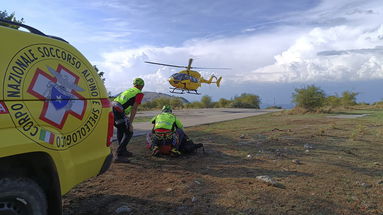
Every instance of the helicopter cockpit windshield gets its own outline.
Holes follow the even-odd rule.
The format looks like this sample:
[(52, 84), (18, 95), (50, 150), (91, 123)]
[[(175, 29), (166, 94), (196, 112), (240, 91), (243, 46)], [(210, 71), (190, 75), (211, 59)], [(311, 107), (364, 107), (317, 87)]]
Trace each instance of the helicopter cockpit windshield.
[(173, 79), (178, 81), (189, 80), (192, 82), (198, 83), (198, 80), (194, 77), (186, 74), (180, 73), (176, 73), (171, 76)]

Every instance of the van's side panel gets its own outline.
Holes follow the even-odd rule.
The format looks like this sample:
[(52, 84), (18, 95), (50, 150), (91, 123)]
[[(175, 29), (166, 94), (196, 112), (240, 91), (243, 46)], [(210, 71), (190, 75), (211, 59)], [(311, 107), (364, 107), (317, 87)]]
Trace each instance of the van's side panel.
[[(24, 153), (41, 151), (49, 154), (54, 161), (57, 169), (63, 194), (75, 185), (88, 178), (97, 175), (105, 159), (110, 152), (110, 148), (106, 146), (108, 115), (111, 109), (102, 105), (101, 99), (107, 98), (107, 93), (103, 84), (91, 65), (82, 54), (70, 45), (62, 41), (42, 36), (3, 27), (0, 27), (1, 42), (0, 61), (0, 135), (2, 139), (0, 143), (0, 157), (4, 157)], [(7, 108), (7, 113), (1, 112), (3, 106)]]

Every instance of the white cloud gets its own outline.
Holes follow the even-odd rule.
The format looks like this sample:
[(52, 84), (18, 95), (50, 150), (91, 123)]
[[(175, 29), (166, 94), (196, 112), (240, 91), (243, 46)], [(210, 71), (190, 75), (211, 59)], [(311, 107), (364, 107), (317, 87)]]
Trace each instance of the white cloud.
[[(298, 33), (289, 33), (289, 30), (283, 29), (268, 34), (237, 37), (213, 40), (197, 40), (189, 41), (180, 47), (147, 47), (104, 54), (104, 60), (97, 64), (106, 72), (107, 86), (113, 92), (120, 91), (130, 85), (132, 79), (137, 76), (143, 77), (148, 82), (146, 90), (155, 91), (167, 89), (168, 85), (167, 78), (177, 70), (160, 66), (143, 64), (146, 60), (179, 65), (187, 65), (187, 59), (192, 56), (195, 60), (192, 66), (207, 67), (231, 67), (233, 70), (200, 71), (205, 77), (212, 73), (224, 76), (222, 84), (231, 84), (245, 82), (294, 82), (339, 81), (383, 79), (383, 55), (376, 52), (366, 53), (352, 53), (341, 55), (320, 56), (318, 52), (329, 50), (344, 50), (349, 49), (354, 50), (372, 48), (383, 44), (382, 38), (383, 26), (373, 27), (351, 27), (342, 25), (334, 27), (320, 28), (315, 28), (298, 37)], [(128, 80), (126, 84), (120, 80)]]
[(131, 35), (131, 32), (123, 32), (106, 31), (102, 31), (98, 32), (95, 32), (95, 34), (87, 38), (88, 41), (103, 42), (109, 42), (114, 41), (112, 42), (121, 41), (129, 41), (125, 38), (127, 38), (127, 36)]
[[(144, 77), (147, 83), (145, 90), (166, 92), (169, 85), (166, 80), (170, 75), (178, 70), (170, 68), (145, 64), (147, 60), (170, 64), (186, 65), (189, 57), (195, 58), (193, 66), (202, 67), (229, 67), (233, 70), (201, 71), (204, 76), (214, 73), (223, 76), (222, 85), (237, 86), (243, 82), (252, 83), (266, 82), (281, 83), (300, 83), (322, 81), (342, 81), (383, 79), (383, 55), (378, 52), (350, 52), (346, 54), (328, 55), (318, 55), (318, 53), (327, 51), (360, 50), (372, 49), (383, 45), (383, 26), (379, 23), (382, 18), (382, 8), (377, 0), (366, 3), (359, 1), (342, 1), (323, 1), (319, 6), (300, 15), (295, 14), (294, 18), (278, 19), (280, 23), (289, 23), (290, 27), (279, 27), (271, 31), (260, 32), (250, 28), (244, 30), (248, 34), (226, 38), (204, 39), (193, 39), (185, 42), (181, 47), (147, 47), (104, 53), (102, 62), (96, 63), (106, 73), (106, 85), (114, 94), (131, 86), (131, 81), (136, 77)], [(292, 22), (297, 26), (291, 27)]]
[(136, 77), (143, 77), (148, 84), (146, 84), (145, 90), (156, 91), (168, 89), (169, 85), (167, 82), (168, 76), (180, 70), (175, 68), (146, 64), (143, 61), (152, 61), (183, 66), (186, 66), (189, 58), (195, 59), (192, 66), (199, 67), (228, 67), (232, 70), (200, 70), (201, 74), (206, 78), (213, 73), (218, 76), (223, 76), (222, 84), (239, 83), (249, 75), (249, 72), (258, 68), (272, 63), (272, 56), (287, 48), (298, 33), (290, 28), (284, 28), (274, 32), (276, 34), (261, 34), (249, 36), (242, 36), (212, 40), (204, 39), (196, 39), (185, 42), (183, 46), (179, 47), (145, 47), (120, 51), (116, 51), (103, 54), (103, 61), (95, 63), (105, 74), (107, 88), (115, 93), (125, 89), (131, 85), (131, 81)]
[[(371, 30), (370, 27), (360, 27), (338, 26), (337, 27), (321, 28), (316, 28), (304, 35), (298, 38), (292, 46), (280, 54), (275, 56), (275, 63), (258, 69), (253, 71), (247, 80), (252, 81), (256, 81), (263, 78), (264, 81), (296, 82), (331, 81), (351, 81), (360, 80), (383, 79), (383, 53), (375, 52), (371, 48), (382, 45), (383, 41), (380, 39), (382, 34), (383, 26), (378, 26)], [(326, 50), (353, 50), (343, 54), (323, 56), (317, 53)], [(371, 52), (363, 51), (370, 48)], [(363, 50), (358, 53), (358, 49)]]
[[(143, 77), (147, 81), (146, 90), (157, 91), (167, 90), (168, 85), (167, 78), (178, 70), (159, 66), (143, 64), (146, 60), (179, 65), (187, 65), (187, 61), (190, 56), (195, 59), (193, 66), (206, 67), (229, 67), (233, 70), (205, 70), (201, 72), (205, 77), (212, 73), (224, 76), (222, 84), (237, 84), (243, 82), (302, 82), (325, 81), (341, 81), (379, 79), (383, 78), (383, 55), (375, 52), (367, 53), (353, 53), (342, 55), (320, 56), (318, 52), (329, 50), (343, 50), (350, 49), (354, 50), (370, 48), (382, 45), (381, 35), (383, 30), (383, 26), (377, 27), (372, 30), (368, 27), (362, 28), (357, 28), (346, 26), (336, 26), (338, 27), (316, 28), (296, 38), (299, 33), (289, 33), (289, 30), (281, 29), (270, 34), (245, 36), (213, 40), (197, 40), (189, 41), (180, 47), (147, 47), (103, 54), (104, 60), (98, 64), (106, 73), (107, 87), (113, 92), (118, 92), (131, 85), (131, 80), (138, 76)], [(127, 80), (125, 84), (122, 80)]]

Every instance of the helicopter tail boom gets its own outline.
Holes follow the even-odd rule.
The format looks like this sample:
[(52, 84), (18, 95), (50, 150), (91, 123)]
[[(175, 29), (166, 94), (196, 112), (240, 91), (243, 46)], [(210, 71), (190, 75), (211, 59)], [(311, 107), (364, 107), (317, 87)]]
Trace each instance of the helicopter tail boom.
[[(220, 87), (220, 83), (222, 79), (222, 77), (217, 78), (216, 76), (212, 75), (209, 79), (209, 80), (204, 79), (202, 78), (200, 79), (201, 83), (208, 83), (206, 84), (216, 83), (217, 87)], [(214, 77), (216, 80), (217, 81), (213, 81)]]

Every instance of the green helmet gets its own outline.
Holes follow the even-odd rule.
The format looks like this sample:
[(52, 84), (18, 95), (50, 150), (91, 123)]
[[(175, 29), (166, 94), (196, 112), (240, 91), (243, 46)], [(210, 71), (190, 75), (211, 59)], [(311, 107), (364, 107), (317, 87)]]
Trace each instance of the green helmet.
[(162, 112), (165, 112), (172, 113), (172, 109), (170, 105), (164, 105), (162, 109)]
[(140, 78), (135, 78), (133, 82), (133, 85), (136, 86), (144, 86), (144, 80)]

